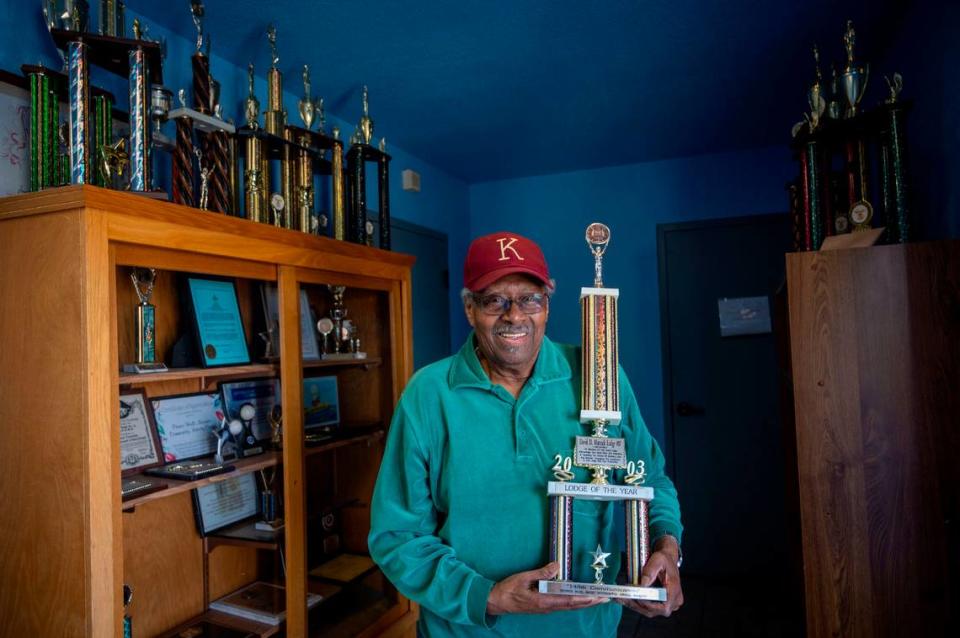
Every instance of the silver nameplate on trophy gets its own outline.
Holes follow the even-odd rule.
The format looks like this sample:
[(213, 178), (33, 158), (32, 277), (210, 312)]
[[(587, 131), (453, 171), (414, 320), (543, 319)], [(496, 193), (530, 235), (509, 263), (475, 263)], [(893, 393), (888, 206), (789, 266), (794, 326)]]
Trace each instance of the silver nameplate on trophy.
[(599, 583), (583, 583), (567, 581), (552, 581), (540, 580), (539, 585), (539, 593), (599, 597), (603, 597), (666, 602), (666, 588), (661, 588), (617, 585)]
[(568, 496), (580, 499), (610, 501), (633, 500), (652, 500), (654, 496), (654, 488), (637, 485), (617, 485), (613, 484), (601, 485), (589, 483), (578, 483), (563, 481), (548, 481), (548, 496)]
[(576, 436), (574, 455), (574, 465), (581, 467), (625, 468), (627, 464), (625, 442), (623, 438), (611, 438), (587, 436)]

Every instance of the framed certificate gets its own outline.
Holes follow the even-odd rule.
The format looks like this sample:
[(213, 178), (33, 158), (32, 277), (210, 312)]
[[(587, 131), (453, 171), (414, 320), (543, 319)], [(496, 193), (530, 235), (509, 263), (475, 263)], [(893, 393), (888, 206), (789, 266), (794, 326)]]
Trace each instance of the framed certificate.
[[(315, 325), (306, 289), (300, 288), (300, 323), (301, 351), (303, 360), (319, 360), (321, 356), (316, 333)], [(263, 283), (261, 290), (266, 323), (268, 331), (272, 328), (274, 332), (270, 332), (274, 353), (279, 353), (279, 335), (276, 330), (276, 326), (279, 326), (279, 313), (277, 288), (275, 284), (269, 283)]]
[(196, 337), (204, 367), (211, 367), (249, 364), (250, 360), (244, 329), (239, 309), (235, 284), (229, 280), (188, 277), (186, 283)]
[(304, 428), (309, 428), (336, 425), (340, 422), (337, 386), (337, 378), (333, 376), (303, 378)]
[(256, 516), (258, 512), (258, 489), (253, 472), (203, 486), (194, 490), (195, 513), (199, 532), (203, 536), (234, 523)]
[(251, 427), (253, 434), (259, 442), (271, 439), (272, 433), (269, 423), (268, 416), (273, 407), (280, 401), (280, 378), (258, 378), (239, 381), (221, 382), (220, 388), (226, 413), (230, 418), (240, 418), (240, 410), (243, 405), (250, 404), (254, 407), (255, 415)]
[(144, 390), (140, 389), (121, 393), (119, 399), (120, 421), (120, 441), (121, 475), (125, 477), (162, 464), (161, 447), (152, 408)]
[(222, 399), (220, 393), (198, 393), (154, 398), (152, 403), (156, 424), (165, 462), (169, 463), (208, 456), (215, 454), (218, 439), (213, 433), (220, 423), (217, 413), (222, 411)]

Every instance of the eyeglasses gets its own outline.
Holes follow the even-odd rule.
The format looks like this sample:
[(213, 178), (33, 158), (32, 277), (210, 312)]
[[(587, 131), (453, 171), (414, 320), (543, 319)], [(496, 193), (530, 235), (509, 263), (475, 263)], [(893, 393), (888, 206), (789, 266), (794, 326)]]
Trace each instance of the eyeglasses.
[(498, 316), (507, 313), (513, 304), (522, 312), (529, 315), (536, 314), (543, 311), (547, 304), (548, 296), (541, 293), (529, 293), (513, 298), (495, 294), (485, 295), (473, 295), (473, 299), (485, 314)]

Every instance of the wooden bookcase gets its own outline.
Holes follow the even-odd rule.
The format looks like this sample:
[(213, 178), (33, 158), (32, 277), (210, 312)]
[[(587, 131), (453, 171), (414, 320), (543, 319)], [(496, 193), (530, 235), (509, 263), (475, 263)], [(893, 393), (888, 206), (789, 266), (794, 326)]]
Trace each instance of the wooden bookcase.
[[(167, 481), (169, 488), (121, 503), (118, 399), (121, 388), (140, 387), (152, 396), (212, 390), (224, 379), (280, 376), (284, 449), (238, 461), (236, 473), (275, 467), (281, 473), (285, 526), (282, 545), (287, 595), (286, 635), (412, 635), (417, 610), (375, 570), (365, 577), (369, 599), (331, 598), (308, 613), (305, 600), (311, 581), (307, 573), (322, 552), (313, 530), (320, 513), (338, 507), (340, 549), (355, 553), (366, 552), (370, 500), (392, 411), (412, 370), (411, 257), (304, 234), (96, 187), (69, 187), (0, 199), (0, 486), (6, 499), (0, 522), (0, 629), (3, 635), (122, 636), (122, 584), (131, 584), (135, 595), (128, 609), (136, 636), (165, 632), (205, 611), (208, 602), (267, 575), (277, 551), (258, 543), (205, 542), (195, 528), (191, 490), (230, 477), (230, 473), (193, 482)], [(253, 364), (219, 369), (176, 369), (152, 376), (120, 374), (120, 363), (133, 361), (135, 295), (128, 275), (130, 266), (156, 267), (159, 274), (152, 302), (157, 308), (157, 355), (168, 358), (174, 339), (188, 327), (179, 307), (179, 275), (193, 272), (234, 279)], [(347, 285), (346, 303), (370, 359), (358, 363), (302, 362), (300, 345), (299, 292), (302, 286), (321, 313), (330, 306), (325, 284)], [(318, 447), (305, 447), (302, 414), (302, 377), (337, 374), (341, 411), (340, 436)], [(260, 282), (277, 284), (280, 313), (280, 362), (261, 363), (262, 344), (256, 333)]]
[(950, 635), (958, 620), (957, 592), (960, 581), (956, 522), (960, 507), (960, 390), (960, 241), (943, 241), (786, 255), (798, 481), (806, 612), (806, 636), (876, 637)]

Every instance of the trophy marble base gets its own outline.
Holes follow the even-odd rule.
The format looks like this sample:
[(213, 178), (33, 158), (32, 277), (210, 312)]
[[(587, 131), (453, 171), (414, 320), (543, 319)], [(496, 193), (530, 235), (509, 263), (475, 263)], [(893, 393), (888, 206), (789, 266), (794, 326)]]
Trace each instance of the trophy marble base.
[(666, 602), (666, 588), (661, 588), (606, 584), (584, 583), (569, 581), (541, 580), (539, 584), (539, 592), (545, 594), (618, 598), (662, 602)]
[(161, 362), (152, 362), (148, 363), (138, 363), (124, 364), (123, 368), (123, 372), (126, 373), (145, 374), (163, 372), (167, 372), (168, 370), (167, 366)]

